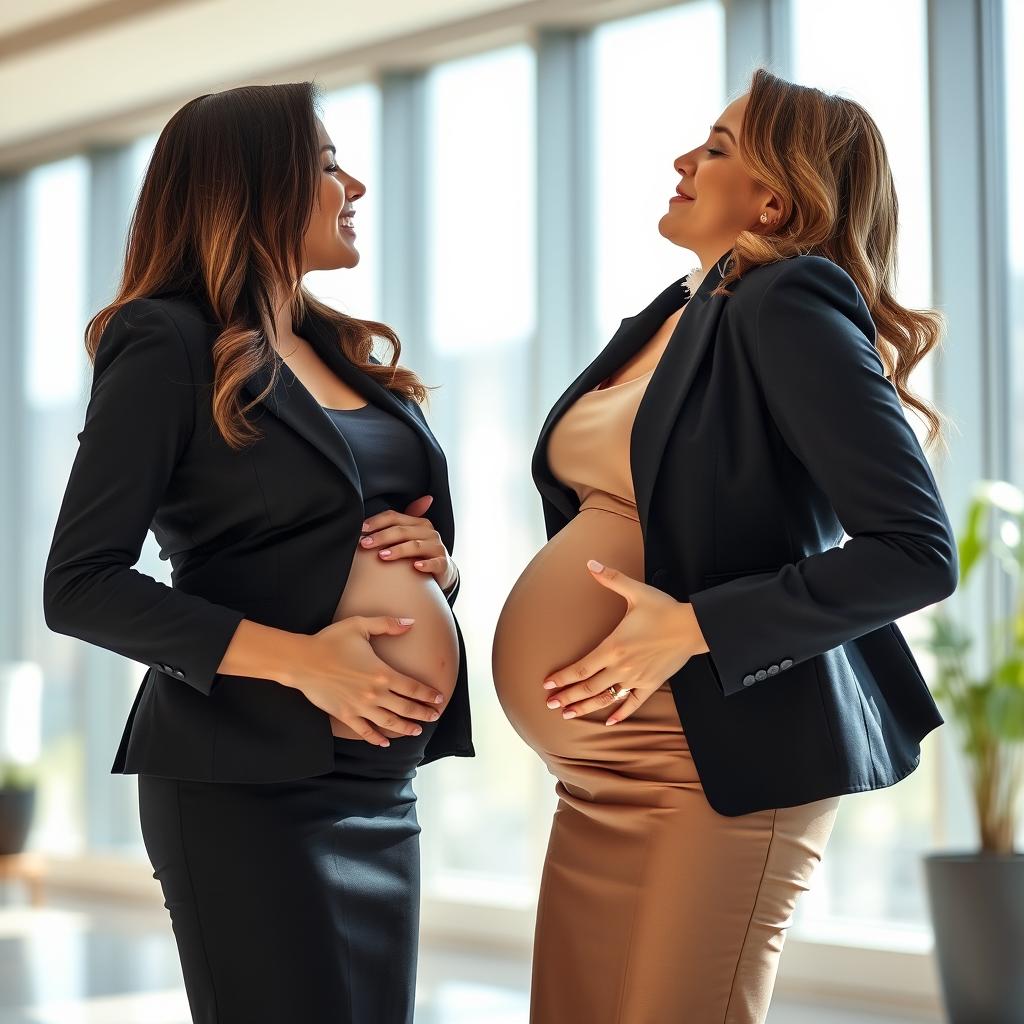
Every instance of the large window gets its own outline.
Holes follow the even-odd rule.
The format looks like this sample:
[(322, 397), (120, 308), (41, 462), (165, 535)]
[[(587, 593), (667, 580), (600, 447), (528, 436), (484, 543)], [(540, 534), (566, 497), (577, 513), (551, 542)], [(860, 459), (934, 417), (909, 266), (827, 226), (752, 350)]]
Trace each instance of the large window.
[(509, 725), (495, 696), (489, 669), (493, 629), (506, 594), (543, 540), (540, 506), (527, 471), (534, 441), (528, 420), (529, 354), (535, 323), (535, 60), (532, 48), (518, 46), (443, 64), (430, 71), (426, 84), (427, 166), (414, 172), (427, 174), (424, 267), (429, 384), (437, 384), (427, 409), (446, 453), (457, 520), (456, 560), (464, 572), (456, 611), (466, 641), (477, 758), (450, 758), (424, 767), (417, 780), (423, 829), (424, 872), (430, 891), (441, 894), (454, 884), (463, 896), (479, 881), (481, 902), (505, 898), (529, 900), (543, 848), (546, 776), (540, 761)]
[(77, 641), (49, 633), (42, 616), (40, 585), (56, 512), (76, 446), (76, 433), (81, 427), (81, 397), (89, 375), (83, 340), (86, 274), (88, 165), (83, 157), (74, 157), (34, 169), (27, 181), (27, 309), (24, 392), (26, 415), (22, 443), (26, 449), (27, 478), (9, 493), (24, 504), (22, 520), (28, 532), (17, 548), (25, 562), (23, 612), (26, 631), (22, 656), (41, 665), (43, 676), (41, 787), (32, 843), (38, 848), (61, 853), (76, 853), (86, 845), (85, 720), (91, 695), (85, 691), (85, 650)]
[(1024, 486), (1024, 363), (1024, 194), (1020, 183), (1024, 180), (1024, 62), (1019, 58), (1024, 49), (1024, 2), (1020, 0), (1004, 0), (1005, 129), (1008, 160), (1006, 179), (1009, 183), (1007, 191), (1009, 238), (1008, 262), (1011, 330), (1010, 338), (1014, 388), (1011, 408), (1016, 413), (1011, 416), (1013, 471), (1017, 486)]
[(379, 90), (374, 85), (367, 83), (325, 95), (321, 120), (337, 149), (336, 164), (361, 181), (366, 188), (365, 194), (353, 203), (356, 212), (357, 246), (361, 258), (355, 267), (331, 271), (315, 271), (305, 275), (304, 284), (319, 298), (345, 313), (361, 319), (380, 319), (380, 238), (379, 139), (378, 127), (380, 112)]
[(695, 253), (681, 249), (658, 233), (658, 224), (680, 179), (673, 161), (702, 141), (725, 104), (724, 17), (719, 0), (697, 0), (691, 3), (604, 24), (594, 32), (592, 116), (595, 142), (593, 158), (594, 196), (597, 347), (602, 347), (623, 318), (641, 310), (667, 285), (700, 263)]

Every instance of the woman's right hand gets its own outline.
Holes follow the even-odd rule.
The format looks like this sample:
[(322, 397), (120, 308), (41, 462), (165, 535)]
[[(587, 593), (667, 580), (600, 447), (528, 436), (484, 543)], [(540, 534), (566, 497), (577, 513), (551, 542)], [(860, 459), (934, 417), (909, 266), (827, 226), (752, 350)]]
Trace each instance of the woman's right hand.
[(370, 636), (386, 634), (401, 635), (412, 627), (396, 617), (355, 615), (340, 619), (309, 636), (299, 665), (292, 666), (292, 684), (314, 704), (355, 731), (363, 740), (375, 745), (390, 746), (388, 738), (380, 729), (386, 729), (396, 736), (420, 734), (419, 721), (434, 721), (439, 717), (443, 695), (436, 689), (394, 669), (377, 655), (370, 643)]

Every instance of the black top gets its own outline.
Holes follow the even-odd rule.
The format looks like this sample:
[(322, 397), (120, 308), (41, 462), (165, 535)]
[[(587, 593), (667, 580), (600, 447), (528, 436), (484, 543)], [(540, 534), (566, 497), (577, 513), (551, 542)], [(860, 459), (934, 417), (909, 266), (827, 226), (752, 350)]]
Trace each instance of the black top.
[(429, 492), (429, 466), (423, 444), (418, 435), (404, 420), (372, 403), (353, 409), (335, 409), (322, 406), (349, 444), (358, 467), (366, 517), (389, 508), (403, 511), (412, 501)]

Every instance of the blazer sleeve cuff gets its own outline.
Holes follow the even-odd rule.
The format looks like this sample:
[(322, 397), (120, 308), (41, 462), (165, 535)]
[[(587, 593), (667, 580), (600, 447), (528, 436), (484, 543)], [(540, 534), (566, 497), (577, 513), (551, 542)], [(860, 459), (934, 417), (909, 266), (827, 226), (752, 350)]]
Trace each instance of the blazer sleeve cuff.
[(221, 605), (210, 603), (196, 620), (188, 648), (171, 657), (167, 661), (154, 663), (155, 667), (188, 684), (204, 695), (209, 696), (218, 678), (218, 669), (240, 623), (245, 617), (244, 612)]
[[(755, 644), (750, 643), (755, 631), (749, 627), (751, 619), (743, 614), (744, 600), (743, 593), (754, 579), (765, 579), (775, 573), (733, 579), (689, 594), (688, 598), (709, 650), (706, 654), (713, 675), (723, 696), (731, 696), (789, 669), (801, 660), (795, 652), (782, 651), (776, 643), (771, 649), (771, 655), (762, 655), (759, 663)], [(746, 599), (749, 613), (756, 617), (759, 601), (755, 596)]]
[(460, 588), (461, 578), (461, 574), (457, 565), (456, 566), (456, 578), (450, 589), (442, 592), (446, 598), (450, 607), (453, 605)]

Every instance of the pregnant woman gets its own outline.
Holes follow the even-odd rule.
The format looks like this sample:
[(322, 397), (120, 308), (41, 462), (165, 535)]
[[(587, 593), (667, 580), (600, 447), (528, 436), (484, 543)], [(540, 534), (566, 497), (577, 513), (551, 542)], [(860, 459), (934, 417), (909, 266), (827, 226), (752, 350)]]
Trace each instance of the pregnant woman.
[[(419, 832), (412, 781), (419, 765), (449, 755), (472, 756), (464, 642), (451, 607), (459, 587), (446, 460), (419, 407), (427, 389), (411, 371), (396, 365), (401, 345), (387, 325), (348, 317), (319, 302), (301, 283), (307, 270), (353, 267), (359, 259), (351, 217), (365, 187), (341, 167), (316, 109), (311, 83), (238, 88), (193, 99), (172, 117), (158, 139), (135, 210), (119, 294), (90, 323), (86, 341), (94, 363), (92, 393), (49, 554), (42, 598), (49, 626), (148, 665), (111, 771), (137, 775), (142, 834), (170, 916), (193, 1020), (205, 1024), (312, 1022), (412, 1024), (419, 913)], [(149, 526), (173, 567), (171, 588), (133, 569)], [(370, 353), (375, 334), (392, 343), (393, 359), (386, 367)]]
[(949, 595), (957, 581), (953, 533), (927, 462), (902, 410), (901, 399), (938, 417), (905, 389), (908, 372), (938, 340), (934, 315), (900, 307), (891, 295), (897, 209), (885, 152), (875, 124), (858, 104), (788, 83), (758, 69), (747, 92), (728, 105), (701, 146), (676, 159), (679, 186), (658, 226), (663, 236), (700, 256), (700, 268), (668, 286), (621, 328), (557, 401), (542, 427), (532, 463), (549, 539), (519, 577), (499, 616), (491, 655), (497, 695), (512, 724), (556, 778), (556, 805), (538, 900), (530, 1018), (533, 1024), (753, 1024), (765, 1021), (787, 927), (826, 847), (842, 794), (890, 786), (917, 767), (921, 738), (943, 721), (893, 619)]

